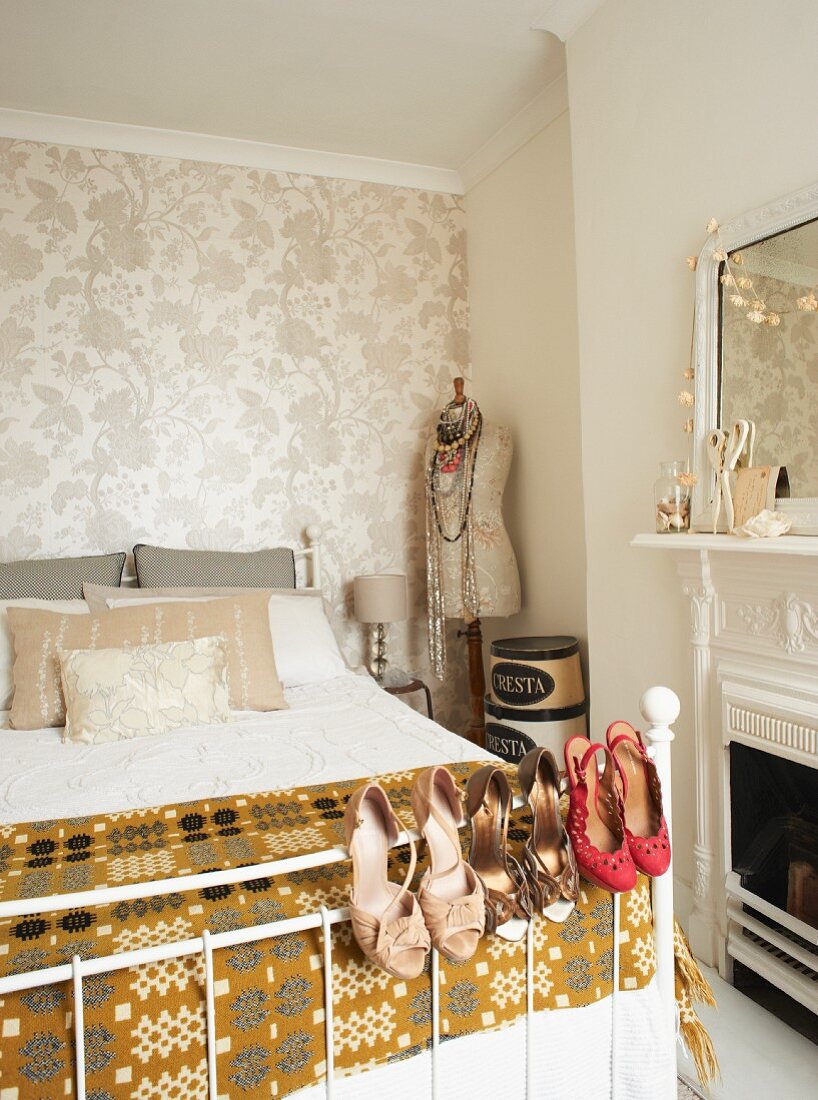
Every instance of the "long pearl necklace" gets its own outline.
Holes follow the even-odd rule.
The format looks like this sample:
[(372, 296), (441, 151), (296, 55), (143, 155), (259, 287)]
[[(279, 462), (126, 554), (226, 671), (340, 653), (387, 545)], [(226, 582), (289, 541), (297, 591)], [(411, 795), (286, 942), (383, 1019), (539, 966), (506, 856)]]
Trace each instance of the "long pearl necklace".
[(467, 398), (461, 403), (452, 400), (443, 410), (438, 421), (435, 446), (426, 473), (427, 526), (428, 626), (430, 659), (435, 673), (442, 680), (446, 667), (445, 615), (445, 596), (443, 580), (443, 542), (461, 543), (461, 568), (462, 604), (464, 613), (475, 618), (479, 616), (479, 597), (476, 574), (472, 501), (476, 457), (482, 432), (482, 414), (474, 399)]

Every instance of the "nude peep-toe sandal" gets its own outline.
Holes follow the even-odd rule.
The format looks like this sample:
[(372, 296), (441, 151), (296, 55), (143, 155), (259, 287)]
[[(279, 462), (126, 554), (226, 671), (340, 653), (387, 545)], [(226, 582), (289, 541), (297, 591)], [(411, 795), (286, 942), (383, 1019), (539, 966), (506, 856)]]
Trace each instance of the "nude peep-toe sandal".
[(409, 838), (410, 862), (401, 886), (387, 879), (388, 851), (398, 840), (403, 828), (381, 786), (373, 782), (358, 788), (350, 798), (345, 815), (345, 835), (353, 870), (353, 883), (349, 903), (352, 931), (359, 946), (366, 957), (392, 976), (407, 980), (418, 977), (423, 970), (430, 945), (430, 938), (417, 899), (409, 890), (416, 868), (416, 849), (413, 841)]
[(575, 906), (579, 893), (579, 874), (572, 846), (563, 824), (559, 806), (560, 775), (555, 759), (547, 749), (537, 747), (525, 755), (518, 765), (518, 776), (522, 793), (529, 805), (533, 816), (532, 831), (524, 846), (523, 859), (531, 890), (532, 902), (550, 920), (561, 924), (569, 917)]
[(467, 785), (467, 809), (471, 824), (472, 834), (469, 862), (480, 878), (485, 893), (486, 929), (504, 939), (517, 942), (525, 936), (531, 911), (527, 882), (521, 867), (508, 851), (508, 832), (512, 798), (511, 790), (505, 773), (494, 765), (487, 764), (472, 774)]
[(434, 947), (451, 962), (465, 962), (474, 954), (485, 927), (485, 904), (483, 887), (473, 868), (463, 860), (458, 830), (463, 815), (460, 796), (451, 773), (442, 765), (424, 770), (415, 781), (411, 795), (411, 803), (417, 823), (429, 852), (430, 864), (420, 883), (417, 897)]

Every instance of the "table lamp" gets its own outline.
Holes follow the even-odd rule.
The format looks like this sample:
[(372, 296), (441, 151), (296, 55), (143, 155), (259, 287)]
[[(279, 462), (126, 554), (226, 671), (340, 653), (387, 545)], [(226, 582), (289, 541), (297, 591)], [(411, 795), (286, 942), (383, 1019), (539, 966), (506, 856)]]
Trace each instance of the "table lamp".
[(376, 624), (374, 667), (374, 677), (379, 684), (393, 686), (406, 679), (406, 675), (397, 669), (387, 669), (385, 624), (405, 620), (407, 616), (407, 579), (405, 574), (376, 574), (359, 576), (354, 579), (354, 609), (357, 620), (365, 624)]

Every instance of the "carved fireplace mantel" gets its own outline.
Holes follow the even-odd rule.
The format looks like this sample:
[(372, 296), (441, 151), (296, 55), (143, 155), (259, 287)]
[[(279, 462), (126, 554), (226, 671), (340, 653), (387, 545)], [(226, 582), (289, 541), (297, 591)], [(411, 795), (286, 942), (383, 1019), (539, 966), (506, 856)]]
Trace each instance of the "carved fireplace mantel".
[(786, 914), (778, 914), (782, 936), (770, 931), (765, 944), (757, 945), (759, 923), (748, 911), (732, 865), (730, 839), (730, 742), (736, 742), (818, 769), (818, 538), (790, 536), (767, 540), (747, 540), (728, 535), (680, 534), (637, 535), (632, 546), (672, 553), (690, 607), (690, 637), (693, 659), (696, 801), (695, 875), (689, 937), (695, 954), (730, 978), (733, 959), (739, 959), (816, 1011), (816, 983), (799, 978), (796, 965), (782, 960), (781, 943), (786, 947), (793, 935), (818, 945), (818, 932)]

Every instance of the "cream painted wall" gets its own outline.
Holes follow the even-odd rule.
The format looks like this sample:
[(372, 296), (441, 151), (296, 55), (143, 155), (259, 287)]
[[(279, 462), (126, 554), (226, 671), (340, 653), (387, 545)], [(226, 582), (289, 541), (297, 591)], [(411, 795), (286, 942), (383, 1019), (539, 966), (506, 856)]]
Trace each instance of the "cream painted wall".
[(511, 426), (516, 451), (505, 497), (504, 515), (521, 569), (523, 609), (514, 619), (485, 621), (484, 634), (488, 639), (516, 634), (565, 633), (586, 637), (585, 558), (580, 461), (577, 331), (569, 121), (566, 111), (466, 194), (467, 240), (471, 312), (471, 353), (475, 393), (487, 418)]
[(818, 8), (805, 0), (780, 0), (774, 5), (757, 0), (691, 0), (674, 5), (647, 0), (609, 0), (569, 42), (568, 55), (578, 281), (582, 440), (588, 572), (588, 622), (596, 727), (618, 713), (636, 718), (639, 693), (650, 683), (669, 683), (684, 701), (675, 750), (676, 869), (681, 879), (692, 880), (694, 827), (691, 683), (687, 609), (671, 561), (628, 547), (633, 533), (651, 529), (653, 484), (659, 460), (685, 455), (681, 410), (674, 404), (689, 348), (693, 285), (683, 259), (701, 248), (705, 224), (712, 215), (723, 221), (818, 179), (818, 146), (814, 139)]

